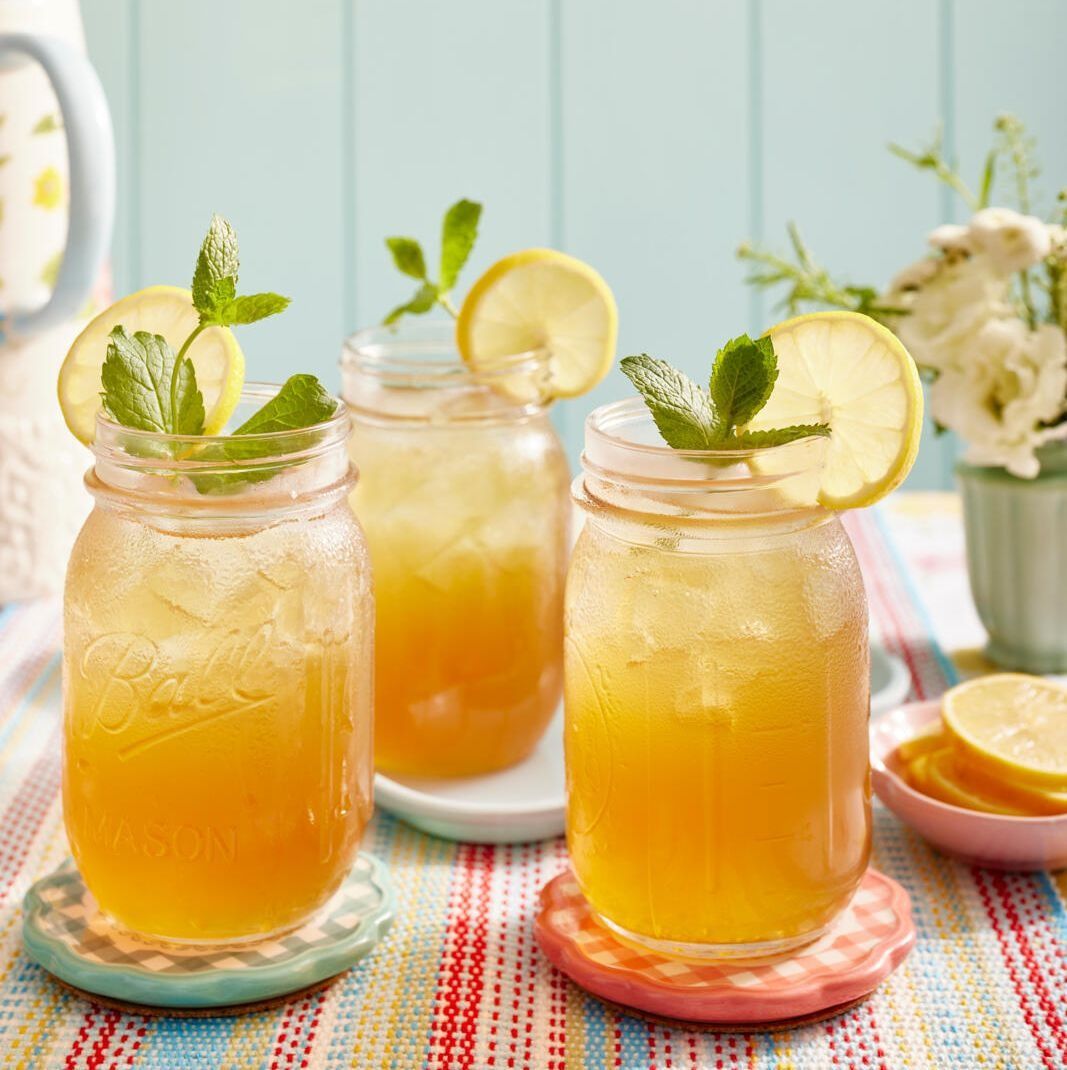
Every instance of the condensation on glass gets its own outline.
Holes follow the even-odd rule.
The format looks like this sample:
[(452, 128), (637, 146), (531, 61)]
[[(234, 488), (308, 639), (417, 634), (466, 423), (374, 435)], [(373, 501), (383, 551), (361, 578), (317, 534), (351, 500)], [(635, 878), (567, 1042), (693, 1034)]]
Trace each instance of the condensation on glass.
[[(150, 938), (208, 944), (253, 938), (294, 928), (325, 902), (348, 873), (372, 808), (372, 662), (373, 602), (368, 554), (347, 499), (355, 479), (346, 448), (349, 419), (340, 403), (336, 418), (306, 430), (238, 438), (156, 435), (122, 428), (100, 416), (88, 486), (96, 501), (70, 558), (66, 587), (64, 656), (65, 696), (64, 815), (74, 857), (101, 910), (122, 927)], [(276, 387), (250, 384), (237, 411), (241, 419), (276, 393)]]
[(568, 790), (568, 841), (572, 864), (585, 895), (601, 917), (627, 939), (669, 954), (703, 958), (768, 955), (802, 945), (817, 937), (848, 903), (868, 863), (870, 836), (867, 729), (869, 704), (867, 605), (856, 556), (838, 516), (815, 504), (826, 440), (813, 438), (768, 450), (714, 453), (672, 450), (663, 444), (643, 404), (637, 398), (598, 409), (588, 418), (582, 476), (575, 483), (575, 498), (586, 515), (568, 577), (565, 626), (565, 732)]
[(430, 776), (462, 776), (506, 768), (531, 752), (559, 705), (562, 683), (562, 601), (570, 519), (569, 474), (564, 454), (547, 414), (547, 374), (544, 354), (521, 354), (489, 370), (474, 372), (456, 354), (452, 324), (412, 322), (398, 328), (367, 330), (348, 339), (343, 360), (344, 396), (353, 418), (352, 455), (362, 474), (351, 501), (367, 535), (374, 566), (377, 598), (376, 659), (376, 759), (385, 772)]

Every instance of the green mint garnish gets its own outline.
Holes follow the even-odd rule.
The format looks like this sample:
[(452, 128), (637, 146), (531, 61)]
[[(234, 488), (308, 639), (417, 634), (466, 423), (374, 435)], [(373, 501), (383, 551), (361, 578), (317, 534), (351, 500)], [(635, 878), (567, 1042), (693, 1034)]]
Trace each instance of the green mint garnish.
[(199, 252), (192, 283), (193, 304), (200, 314), (200, 324), (193, 336), (200, 330), (212, 325), (229, 326), (251, 323), (284, 311), (291, 299), (272, 293), (262, 293), (238, 297), (236, 292), (239, 266), (239, 257), (236, 233), (228, 222), (217, 214), (212, 217), (211, 225)]
[(390, 237), (385, 240), (396, 267), (404, 274), (420, 281), (421, 285), (409, 301), (394, 308), (383, 320), (383, 324), (391, 325), (407, 314), (425, 314), (438, 304), (454, 317), (458, 314), (451, 299), (451, 292), (463, 267), (468, 259), (475, 243), (482, 210), (481, 204), (464, 199), (449, 207), (442, 224), (441, 250), (437, 283), (429, 278), (425, 255), (419, 242), (409, 237)]
[(717, 441), (716, 419), (710, 396), (686, 375), (664, 361), (643, 354), (636, 356), (628, 356), (621, 361), (621, 368), (643, 397), (664, 440), (673, 447), (679, 449), (704, 450), (714, 449)]
[(131, 338), (120, 324), (111, 331), (101, 375), (104, 407), (111, 419), (129, 428), (166, 434), (199, 434), (203, 432), (205, 413), (202, 395), (196, 385), (193, 367), (187, 360), (179, 365), (172, 349), (163, 336), (137, 331)]
[[(338, 405), (337, 400), (326, 390), (315, 376), (308, 374), (296, 374), (287, 379), (277, 394), (232, 433), (231, 437), (251, 435), (275, 434), (309, 427), (329, 420), (336, 412)], [(253, 445), (263, 448), (263, 443), (232, 443), (246, 449)], [(242, 456), (264, 455), (243, 453)]]
[[(270, 292), (238, 296), (239, 250), (235, 231), (226, 220), (215, 214), (198, 255), (192, 283), (193, 304), (199, 315), (198, 325), (184, 341), (176, 354), (164, 337), (137, 331), (131, 338), (121, 324), (111, 331), (101, 377), (103, 409), (111, 419), (128, 428), (171, 435), (202, 435), (206, 412), (188, 350), (202, 331), (213, 326), (228, 327), (252, 323), (286, 310), (290, 299)], [(276, 443), (244, 440), (241, 436), (268, 435), (310, 427), (333, 417), (338, 403), (312, 374), (291, 376), (277, 394), (226, 439), (191, 454), (198, 460), (247, 462), (271, 456), (277, 449)], [(193, 477), (193, 482), (204, 493), (267, 479), (276, 471), (270, 465), (257, 469), (254, 465), (248, 470)]]
[[(313, 426), (331, 419), (337, 411), (337, 402), (314, 375), (298, 373), (287, 380), (276, 395), (228, 436), (198, 452), (194, 458), (199, 461), (248, 463), (277, 454), (278, 444), (272, 440), (250, 439), (243, 436), (272, 435)], [(270, 479), (278, 471), (275, 465), (257, 469), (253, 463), (249, 468), (210, 474), (195, 474), (191, 477), (198, 490), (204, 494), (226, 492), (243, 485)], [(294, 453), (311, 445), (302, 435), (287, 443), (286, 452)]]
[(620, 368), (642, 396), (664, 441), (673, 448), (688, 450), (724, 450), (760, 448), (786, 444), (808, 436), (829, 436), (831, 427), (823, 423), (747, 432), (744, 428), (767, 404), (778, 376), (777, 358), (770, 338), (752, 339), (745, 334), (728, 341), (717, 354), (713, 364), (707, 390), (666, 362), (644, 354), (623, 358)]
[(116, 422), (135, 429), (181, 435), (203, 433), (205, 413), (202, 396), (196, 384), (195, 370), (186, 353), (202, 331), (211, 326), (229, 326), (251, 323), (285, 310), (290, 299), (271, 293), (236, 296), (239, 261), (237, 236), (229, 222), (215, 214), (199, 252), (192, 283), (193, 304), (199, 314), (198, 325), (183, 342), (176, 355), (163, 337), (137, 331), (131, 339), (120, 324), (111, 332), (102, 374), (102, 399), (104, 411)]

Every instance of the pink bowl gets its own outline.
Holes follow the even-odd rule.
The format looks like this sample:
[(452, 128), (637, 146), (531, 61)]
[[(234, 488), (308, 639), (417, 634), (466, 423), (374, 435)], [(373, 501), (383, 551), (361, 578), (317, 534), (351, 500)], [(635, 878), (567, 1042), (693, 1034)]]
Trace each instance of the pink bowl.
[(938, 849), (963, 861), (995, 869), (1026, 870), (1057, 869), (1067, 866), (1067, 815), (1032, 817), (1006, 816), (968, 810), (933, 799), (913, 789), (903, 780), (895, 753), (897, 746), (940, 718), (940, 702), (935, 700), (907, 704), (873, 722), (871, 732), (872, 785), (874, 792), (886, 807)]

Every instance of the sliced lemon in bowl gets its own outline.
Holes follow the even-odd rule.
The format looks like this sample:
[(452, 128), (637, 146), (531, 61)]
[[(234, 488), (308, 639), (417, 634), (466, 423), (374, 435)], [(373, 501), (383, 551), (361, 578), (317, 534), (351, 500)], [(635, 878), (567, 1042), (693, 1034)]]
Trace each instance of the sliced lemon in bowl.
[[(58, 398), (68, 428), (82, 443), (89, 444), (94, 440), (96, 416), (101, 407), (101, 369), (105, 360), (109, 335), (116, 325), (122, 325), (130, 335), (140, 330), (163, 336), (176, 352), (198, 324), (199, 316), (188, 290), (171, 286), (152, 286), (123, 298), (98, 314), (75, 339), (61, 367), (58, 382)], [(187, 354), (195, 369), (198, 387), (203, 395), (206, 415), (204, 434), (217, 434), (223, 429), (239, 401), (245, 374), (244, 356), (233, 334), (228, 328), (213, 326), (203, 331), (190, 346)]]
[(955, 754), (952, 747), (944, 747), (925, 754), (924, 782), (927, 794), (941, 801), (966, 809), (1009, 816), (1028, 816), (1029, 812), (1025, 807), (998, 792), (984, 790), (967, 781), (956, 765)]
[(1063, 791), (1067, 790), (1067, 685), (1024, 674), (1005, 673), (978, 678), (959, 685), (945, 694), (942, 701), (942, 719), (947, 734), (969, 764), (989, 776), (1024, 786)]
[[(823, 506), (838, 510), (872, 505), (900, 485), (912, 467), (918, 450), (923, 418), (923, 393), (917, 369), (906, 349), (888, 329), (867, 316), (851, 312), (835, 311), (806, 314), (783, 322), (766, 332), (773, 342), (780, 372), (769, 400), (746, 429), (761, 430), (824, 422), (832, 428), (818, 496)], [(769, 455), (760, 460), (761, 469), (774, 462)]]
[(615, 358), (618, 319), (615, 299), (603, 278), (585, 262), (555, 250), (534, 248), (515, 253), (497, 262), (478, 279), (461, 306), (456, 325), (457, 346), (464, 360), (473, 368), (492, 369), (525, 352), (546, 351), (551, 394), (562, 399), (587, 393), (607, 375)]

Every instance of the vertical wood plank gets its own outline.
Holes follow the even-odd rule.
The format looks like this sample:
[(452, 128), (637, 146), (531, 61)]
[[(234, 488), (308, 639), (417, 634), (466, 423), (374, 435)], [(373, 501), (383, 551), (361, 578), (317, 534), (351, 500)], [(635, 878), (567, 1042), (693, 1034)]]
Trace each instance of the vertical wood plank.
[(112, 274), (115, 293), (121, 295), (135, 288), (137, 275), (136, 220), (139, 189), (137, 166), (138, 112), (138, 80), (139, 62), (137, 37), (138, 13), (134, 0), (96, 0), (82, 8), (89, 56), (101, 80), (107, 97), (115, 134), (117, 192), (115, 225), (112, 246)]
[[(818, 5), (796, 4), (788, 0), (763, 0), (763, 53), (764, 207), (765, 240), (785, 250), (787, 221), (795, 220), (817, 259), (841, 279), (883, 287), (901, 268), (926, 254), (925, 235), (943, 219), (941, 194), (935, 181), (892, 156), (885, 147), (890, 140), (913, 146), (934, 128), (939, 113), (941, 40), (938, 5), (922, 0), (857, 4), (849, 0), (823, 0)], [(919, 458), (908, 484), (913, 488), (940, 486), (952, 445), (935, 437), (927, 420)], [(766, 309), (767, 321), (778, 318), (778, 309)]]
[(441, 218), (449, 204), (464, 196), (485, 204), (478, 246), (458, 285), (460, 294), (492, 262), (508, 252), (550, 242), (550, 171), (549, 0), (471, 0), (449, 5), (416, 0), (363, 0), (355, 8), (353, 51), (354, 234), (355, 300), (352, 306), (357, 321), (344, 324), (349, 330), (379, 321), (396, 304), (409, 298), (415, 287), (393, 267), (383, 239), (390, 234), (409, 234), (424, 243), (431, 266), (436, 265)]
[[(1037, 156), (1042, 172), (1033, 184), (1033, 213), (1047, 219), (1053, 210), (1057, 193), (1067, 186), (1067, 144), (1062, 91), (1058, 88), (1067, 38), (1067, 5), (1060, 0), (1016, 0), (1009, 4), (987, 0), (943, 0), (950, 9), (950, 24), (954, 37), (954, 64), (951, 94), (954, 105), (954, 143), (965, 179), (976, 187), (986, 154), (993, 143), (993, 124), (997, 115), (1008, 111), (1022, 120), (1037, 140)], [(994, 190), (993, 203), (1017, 207), (1012, 179), (1003, 170)], [(969, 214), (966, 205), (955, 203), (956, 218), (962, 220)]]
[(143, 116), (140, 159), (142, 182), (140, 240), (142, 281), (188, 284), (199, 244), (214, 210), (228, 217), (237, 229), (244, 265), (241, 281), (243, 291), (274, 290), (291, 296), (294, 304), (281, 317), (238, 330), (251, 379), (281, 379), (297, 371), (313, 372), (334, 387), (342, 326), (343, 271), (342, 198), (342, 0), (305, 0), (298, 6), (265, 18), (262, 0), (185, 0), (180, 4), (142, 4), (141, 104)]
[[(750, 142), (746, 113), (748, 65), (745, 0), (701, 4), (680, 0), (628, 7), (624, 17), (613, 0), (567, 0), (562, 7), (562, 185), (564, 201), (561, 237), (565, 248), (603, 271), (620, 304), (620, 355), (643, 351), (667, 359), (699, 378), (706, 378), (716, 343), (747, 328), (747, 302), (733, 248), (748, 234)], [(634, 392), (616, 369), (592, 395), (572, 403), (568, 420), (571, 451), (580, 449), (582, 416), (592, 407)]]

